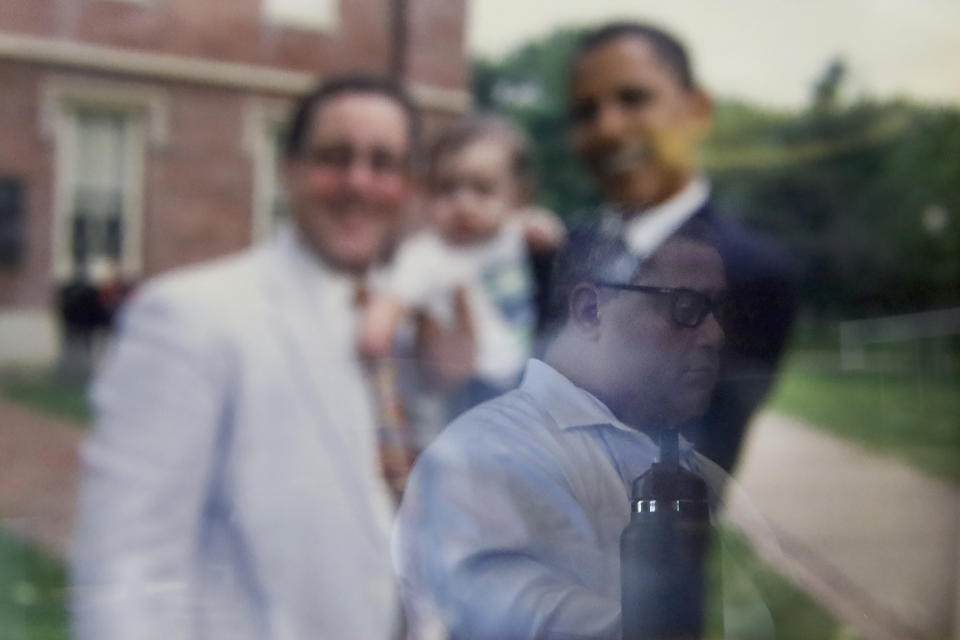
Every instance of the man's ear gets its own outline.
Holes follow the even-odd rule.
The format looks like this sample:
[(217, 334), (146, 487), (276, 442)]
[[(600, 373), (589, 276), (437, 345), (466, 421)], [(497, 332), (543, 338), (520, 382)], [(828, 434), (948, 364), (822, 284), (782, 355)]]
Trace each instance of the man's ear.
[(592, 283), (578, 283), (570, 293), (568, 305), (569, 321), (583, 337), (593, 340), (600, 336), (600, 318), (601, 314), (598, 290)]

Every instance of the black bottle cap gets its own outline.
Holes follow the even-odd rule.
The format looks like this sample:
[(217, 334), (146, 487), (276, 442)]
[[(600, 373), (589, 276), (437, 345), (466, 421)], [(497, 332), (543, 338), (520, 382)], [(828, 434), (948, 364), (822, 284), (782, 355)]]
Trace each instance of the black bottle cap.
[(661, 452), (660, 461), (653, 464), (649, 470), (634, 480), (632, 486), (632, 497), (634, 501), (647, 500), (678, 500), (707, 501), (707, 488), (703, 478), (679, 466), (678, 435), (676, 430), (664, 430), (661, 436)]

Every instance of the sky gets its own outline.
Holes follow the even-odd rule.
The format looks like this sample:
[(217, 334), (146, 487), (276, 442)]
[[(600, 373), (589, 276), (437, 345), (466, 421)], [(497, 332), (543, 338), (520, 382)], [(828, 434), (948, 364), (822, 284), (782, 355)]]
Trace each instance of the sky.
[(547, 0), (470, 0), (468, 45), (472, 54), (497, 59), (524, 43), (564, 25), (595, 24), (618, 18), (644, 19), (666, 28), (688, 43), (700, 81), (718, 97), (742, 99), (770, 107), (797, 108), (808, 102), (812, 84), (833, 57), (841, 56), (848, 65), (848, 92), (854, 96), (865, 95), (880, 98), (902, 95), (926, 102), (960, 104), (960, 0)]

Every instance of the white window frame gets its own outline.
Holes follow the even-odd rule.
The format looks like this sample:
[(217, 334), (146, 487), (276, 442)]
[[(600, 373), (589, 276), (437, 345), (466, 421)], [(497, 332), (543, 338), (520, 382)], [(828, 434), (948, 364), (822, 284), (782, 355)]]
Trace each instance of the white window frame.
[(340, 0), (309, 0), (316, 5), (317, 10), (311, 11), (304, 11), (305, 7), (299, 4), (297, 0), (261, 0), (262, 14), (264, 21), (276, 26), (325, 33), (335, 32), (339, 28), (340, 16)]
[(244, 143), (245, 152), (250, 159), (253, 172), (253, 201), (251, 238), (256, 242), (270, 236), (278, 223), (283, 221), (275, 219), (275, 203), (284, 190), (281, 148), (277, 146), (277, 137), (286, 124), (290, 105), (284, 101), (269, 101), (262, 99), (252, 99), (247, 105), (245, 122)]
[(77, 143), (77, 114), (83, 111), (121, 112), (129, 118), (129, 133), (126, 137), (126, 154), (130, 162), (123, 202), (122, 241), (120, 272), (125, 278), (136, 279), (143, 273), (143, 240), (144, 172), (148, 148), (165, 146), (168, 135), (168, 107), (164, 95), (157, 88), (131, 84), (82, 80), (75, 78), (54, 78), (44, 86), (40, 123), (42, 136), (54, 143), (54, 195), (52, 229), (52, 272), (56, 280), (63, 281), (75, 275), (72, 252), (73, 238), (73, 188), (76, 182), (73, 160)]

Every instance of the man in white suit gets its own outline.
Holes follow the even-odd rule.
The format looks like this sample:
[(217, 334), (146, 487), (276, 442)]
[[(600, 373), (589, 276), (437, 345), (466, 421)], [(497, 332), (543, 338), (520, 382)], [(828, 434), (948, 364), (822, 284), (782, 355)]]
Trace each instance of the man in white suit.
[(144, 286), (123, 314), (116, 345), (94, 389), (95, 427), (85, 452), (85, 474), (72, 574), (74, 631), (83, 640), (364, 638), (385, 640), (397, 634), (399, 618), (388, 548), (392, 504), (380, 467), (375, 409), (365, 372), (355, 350), (356, 284), (390, 248), (411, 186), (410, 161), (417, 134), (417, 114), (407, 96), (391, 83), (364, 76), (334, 78), (301, 102), (289, 130), (285, 173), (294, 222), (264, 247), (158, 278)]

